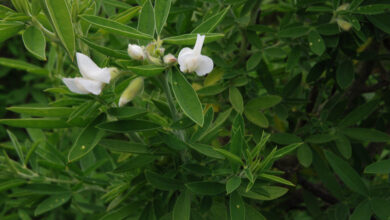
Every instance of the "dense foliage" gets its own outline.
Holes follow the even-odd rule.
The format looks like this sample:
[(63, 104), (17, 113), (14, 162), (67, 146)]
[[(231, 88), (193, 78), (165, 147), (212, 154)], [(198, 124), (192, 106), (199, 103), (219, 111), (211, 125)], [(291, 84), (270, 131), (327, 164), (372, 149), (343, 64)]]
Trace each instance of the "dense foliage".
[[(390, 141), (390, 74), (390, 4), (387, 0), (66, 0), (0, 0), (0, 148), (0, 219), (172, 219), (176, 220), (195, 219), (230, 220), (289, 219), (385, 220), (390, 218), (390, 161), (388, 148)], [(105, 73), (109, 81), (99, 81), (93, 77), (101, 77)], [(204, 45), (198, 44), (205, 35)]]

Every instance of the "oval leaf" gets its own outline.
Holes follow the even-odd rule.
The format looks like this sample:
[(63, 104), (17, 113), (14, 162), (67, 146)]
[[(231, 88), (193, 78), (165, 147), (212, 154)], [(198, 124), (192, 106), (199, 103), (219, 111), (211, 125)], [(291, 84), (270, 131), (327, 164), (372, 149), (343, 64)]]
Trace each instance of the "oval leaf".
[(45, 50), (46, 48), (46, 40), (41, 30), (33, 26), (29, 26), (24, 32), (22, 36), (23, 42), (27, 50), (39, 59), (44, 60), (46, 60)]
[(67, 51), (72, 59), (73, 59), (75, 52), (76, 48), (75, 43), (75, 37), (74, 28), (71, 17), (70, 11), (68, 6), (66, 0), (43, 0), (47, 9), (48, 14), (55, 30), (57, 35)]
[(188, 220), (190, 219), (191, 205), (191, 200), (190, 193), (186, 190), (185, 192), (184, 190), (176, 200), (173, 210), (173, 220)]
[(369, 193), (367, 188), (363, 181), (361, 179), (357, 172), (346, 162), (331, 152), (329, 151), (325, 151), (325, 155), (329, 163), (335, 172), (345, 184), (345, 185), (353, 191), (360, 194), (364, 196), (368, 196)]
[(182, 74), (178, 71), (171, 71), (171, 83), (173, 92), (181, 109), (182, 109), (185, 115), (186, 115), (196, 123), (201, 126), (203, 126), (204, 120), (203, 111), (202, 106), (198, 97), (191, 85)]
[(71, 195), (69, 194), (61, 194), (59, 195), (54, 195), (49, 197), (39, 204), (35, 210), (34, 215), (37, 216), (56, 208), (62, 205), (68, 201), (71, 197)]

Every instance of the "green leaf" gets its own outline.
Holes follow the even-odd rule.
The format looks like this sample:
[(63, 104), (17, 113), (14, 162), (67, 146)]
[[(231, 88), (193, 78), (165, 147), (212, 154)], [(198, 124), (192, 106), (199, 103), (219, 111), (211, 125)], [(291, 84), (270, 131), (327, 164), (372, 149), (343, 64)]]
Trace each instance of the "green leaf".
[(192, 143), (194, 144), (188, 144), (189, 147), (202, 154), (209, 157), (217, 159), (225, 159), (225, 157), (219, 153), (220, 152), (215, 151), (213, 147), (208, 145), (196, 143)]
[(23, 118), (21, 119), (0, 119), (0, 124), (2, 124), (14, 127), (27, 128), (40, 128), (44, 129), (61, 128), (65, 128), (69, 127), (69, 123), (68, 125), (65, 120), (52, 118)]
[(331, 152), (329, 151), (325, 151), (325, 155), (329, 163), (335, 172), (345, 184), (345, 185), (353, 191), (367, 197), (369, 194), (368, 190), (366, 186), (359, 175), (358, 174), (348, 163)]
[(138, 12), (143, 8), (140, 6), (135, 6), (133, 7), (127, 8), (126, 10), (112, 16), (109, 18), (111, 19), (123, 24), (124, 24), (128, 23), (131, 19), (137, 15), (138, 15)]
[(245, 108), (251, 108), (259, 110), (262, 110), (270, 108), (280, 103), (282, 99), (280, 96), (274, 95), (264, 95), (266, 96), (261, 96), (250, 100), (246, 105)]
[(330, 169), (327, 162), (324, 160), (322, 156), (320, 156), (318, 152), (314, 151), (313, 152), (313, 159), (312, 163), (314, 168), (320, 179), (323, 183), (326, 188), (330, 191), (332, 195), (340, 200), (344, 199), (343, 198), (343, 191), (340, 182), (336, 178), (334, 174)]
[[(241, 191), (240, 194), (245, 197), (253, 199), (262, 200), (273, 200), (278, 198), (282, 196), (288, 192), (288, 189), (283, 187), (275, 186), (271, 186), (263, 185), (265, 186), (261, 186), (261, 190), (264, 191), (265, 191), (266, 195), (259, 194), (255, 192), (249, 192)], [(253, 189), (256, 190), (256, 188)]]
[(220, 148), (216, 148), (214, 147), (213, 149), (223, 155), (228, 159), (233, 162), (238, 163), (242, 165), (244, 165), (243, 160), (242, 162), (241, 158), (234, 154), (224, 149)]
[[(173, 36), (175, 37), (170, 37), (163, 39), (164, 43), (168, 44), (183, 45), (194, 45), (196, 41), (197, 37), (197, 34), (183, 34), (185, 35)], [(203, 43), (207, 43), (215, 41), (224, 37), (224, 34), (216, 33), (201, 33), (203, 34), (207, 37), (205, 37), (205, 42)]]
[(230, 196), (229, 205), (230, 203), (230, 212), (231, 220), (241, 220), (245, 219), (245, 205), (239, 193), (237, 192), (233, 192)]
[(265, 179), (275, 182), (280, 183), (285, 185), (294, 186), (296, 186), (293, 183), (280, 177), (268, 174), (263, 173), (259, 175), (259, 177)]
[(33, 116), (48, 117), (68, 117), (74, 109), (67, 107), (33, 107), (15, 106), (11, 106), (13, 107), (8, 107), (7, 110), (18, 113), (25, 114)]
[(199, 96), (214, 96), (221, 93), (227, 89), (228, 87), (228, 85), (226, 84), (214, 84), (216, 85), (207, 86), (202, 88), (196, 91)]
[(366, 16), (369, 21), (375, 26), (384, 32), (388, 34), (390, 34), (390, 15), (388, 14), (381, 14), (377, 15), (374, 15)]
[(24, 189), (25, 189), (32, 193), (32, 194), (41, 195), (46, 195), (63, 194), (71, 192), (67, 189), (58, 185), (51, 184), (33, 183), (34, 184), (30, 184), (26, 185)]
[(347, 60), (349, 61), (345, 61), (338, 65), (336, 72), (336, 79), (339, 86), (344, 89), (350, 86), (352, 83), (354, 79), (354, 68), (352, 62), (353, 61)]
[(145, 109), (140, 108), (136, 107), (121, 107), (119, 108), (110, 108), (108, 111), (109, 114), (120, 119), (130, 119), (134, 118), (139, 117), (147, 113), (147, 110)]
[(373, 112), (378, 108), (380, 102), (379, 98), (378, 100), (373, 100), (365, 103), (355, 108), (342, 119), (341, 120), (338, 124), (339, 127), (347, 127), (355, 124), (367, 118)]
[(151, 171), (145, 171), (145, 176), (149, 183), (153, 185), (156, 188), (162, 190), (168, 190), (166, 191), (172, 190), (176, 190), (183, 189), (183, 185), (182, 183), (178, 181), (164, 176)]
[(257, 53), (253, 53), (247, 61), (246, 64), (246, 70), (248, 71), (252, 70), (257, 67), (260, 62), (262, 58), (262, 53), (260, 52), (255, 52)]
[(13, 146), (14, 146), (16, 153), (17, 153), (21, 163), (24, 164), (24, 155), (22, 147), (19, 142), (17, 138), (11, 131), (7, 130), (8, 135), (11, 140)]
[(275, 158), (277, 159), (282, 157), (290, 153), (296, 149), (296, 148), (300, 147), (303, 143), (294, 143), (277, 150), (274, 155), (274, 159)]
[(320, 56), (325, 52), (326, 48), (325, 43), (323, 39), (319, 33), (316, 31), (314, 30), (310, 32), (308, 36), (309, 45), (312, 51), (313, 52), (319, 56)]
[(210, 17), (197, 26), (191, 33), (207, 33), (212, 32), (223, 19), (228, 11), (230, 10), (230, 6), (229, 6), (224, 9), (216, 14)]
[(66, 194), (54, 195), (49, 197), (39, 204), (35, 210), (34, 215), (37, 216), (49, 211), (50, 211), (66, 203), (71, 197), (72, 196), (68, 193)]
[(138, 143), (129, 141), (118, 140), (114, 139), (104, 139), (99, 142), (99, 146), (100, 145), (110, 150), (115, 152), (119, 152), (137, 154), (150, 154), (152, 153), (148, 146), (143, 144)]
[(46, 60), (45, 50), (46, 48), (46, 41), (45, 37), (40, 29), (39, 29), (34, 26), (29, 26), (24, 32), (22, 36), (23, 42), (27, 50), (39, 59), (44, 60)]
[(244, 109), (243, 100), (243, 98), (239, 90), (235, 87), (231, 87), (229, 90), (229, 100), (233, 107), (238, 113), (242, 114)]
[(131, 71), (140, 76), (150, 77), (159, 75), (160, 74), (164, 72), (165, 68), (166, 67), (154, 65), (143, 65), (141, 66), (127, 66), (127, 69)]
[(128, 59), (129, 57), (129, 56), (126, 52), (118, 50), (114, 50), (94, 43), (86, 38), (82, 37), (80, 37), (81, 40), (91, 48), (105, 55), (112, 57), (124, 59)]
[(371, 218), (372, 212), (369, 201), (368, 200), (364, 200), (359, 204), (357, 205), (352, 214), (350, 217), (350, 220), (370, 220)]
[(257, 110), (253, 108), (247, 108), (245, 107), (244, 113), (246, 118), (251, 122), (256, 125), (263, 128), (267, 128), (269, 125), (268, 119), (265, 116), (260, 110)]
[(16, 21), (0, 21), (0, 42), (3, 42), (8, 39), (14, 36), (15, 35), (24, 28), (24, 24), (22, 22)]
[(173, 0), (156, 0), (155, 3), (155, 20), (157, 36), (158, 34), (159, 36), (167, 20), (171, 6), (171, 1)]
[(309, 32), (310, 29), (307, 27), (303, 26), (300, 26), (296, 27), (291, 27), (280, 30), (278, 34), (280, 38), (296, 38), (301, 37), (305, 35)]
[(324, 6), (311, 6), (307, 8), (306, 11), (307, 12), (325, 12), (332, 13), (333, 11), (334, 10), (330, 7)]
[(241, 184), (241, 177), (235, 176), (232, 177), (227, 181), (226, 186), (226, 190), (227, 194), (229, 194), (236, 190)]
[(101, 130), (95, 127), (97, 123), (99, 123), (102, 119), (103, 121), (103, 117), (98, 117), (85, 128), (83, 129), (77, 138), (72, 147), (69, 151), (68, 156), (68, 163), (71, 163), (76, 161), (80, 159), (86, 155), (95, 148), (104, 134), (104, 131)]
[(13, 180), (2, 181), (0, 184), (0, 192), (2, 192), (9, 189), (13, 189), (12, 188), (20, 186), (28, 182), (26, 180), (18, 179), (11, 179)]
[(390, 136), (386, 133), (374, 129), (364, 128), (343, 128), (345, 129), (340, 129), (339, 132), (348, 136), (353, 139), (364, 141), (375, 142), (386, 142), (390, 141)]
[(118, 173), (132, 171), (146, 166), (154, 162), (157, 158), (156, 156), (150, 155), (141, 155), (137, 156), (134, 156), (129, 159), (125, 160), (127, 161), (118, 166), (119, 167), (115, 169), (114, 172)]
[(199, 129), (194, 132), (190, 139), (191, 142), (195, 142), (197, 141), (206, 135), (207, 135), (207, 132), (212, 123), (214, 116), (214, 111), (212, 107), (208, 108), (205, 114), (204, 121), (204, 122), (203, 126), (199, 128)]
[(49, 71), (48, 70), (32, 64), (26, 62), (21, 60), (5, 58), (0, 58), (0, 65), (12, 68), (23, 70), (27, 71), (27, 72), (36, 74), (42, 76), (47, 76), (49, 75)]
[(390, 216), (390, 211), (389, 206), (390, 208), (390, 202), (388, 199), (380, 198), (372, 198), (369, 200), (371, 208), (374, 214), (381, 219), (388, 219)]
[(299, 137), (293, 134), (287, 133), (274, 133), (270, 138), (271, 141), (278, 144), (282, 145), (286, 145), (296, 143), (302, 142), (302, 139)]
[[(143, 5), (142, 6), (141, 12), (139, 16), (138, 23), (138, 31), (142, 32), (149, 35), (153, 37), (154, 36), (155, 26), (155, 18), (154, 9), (151, 0), (145, 0)], [(140, 40), (140, 44), (143, 45), (145, 45), (149, 43), (149, 41), (147, 40)]]
[(102, 123), (97, 125), (98, 128), (108, 131), (113, 132), (117, 132), (121, 133), (139, 131), (143, 131), (152, 130), (156, 129), (160, 127), (158, 124), (153, 123), (149, 121), (141, 120), (119, 120), (117, 121), (108, 122), (104, 122)]
[(225, 191), (225, 187), (224, 184), (219, 183), (215, 182), (210, 182), (204, 181), (206, 182), (193, 182), (185, 184), (186, 187), (191, 191), (196, 194), (202, 195), (206, 195), (213, 196), (223, 193)]
[(183, 111), (186, 116), (187, 116), (200, 126), (203, 126), (204, 121), (202, 105), (196, 93), (190, 84), (183, 75), (183, 74), (178, 71), (170, 71), (171, 84), (174, 95), (180, 107)]
[(312, 151), (308, 145), (306, 143), (299, 148), (297, 152), (297, 156), (298, 160), (302, 166), (306, 167), (310, 167), (310, 166), (312, 162), (313, 156)]
[(390, 9), (390, 4), (369, 4), (371, 5), (366, 5), (358, 7), (357, 9), (353, 11), (354, 13), (367, 15), (371, 15), (382, 14), (388, 12)]
[(152, 40), (154, 38), (153, 37), (147, 34), (141, 32), (129, 26), (104, 18), (96, 16), (90, 15), (81, 15), (80, 17), (87, 22), (111, 33), (118, 34), (127, 37), (131, 38), (140, 39)]
[(186, 189), (184, 192), (183, 190), (178, 198), (177, 198), (173, 209), (172, 220), (188, 220), (190, 219), (191, 207), (191, 199), (190, 194)]
[(340, 153), (344, 158), (349, 159), (351, 157), (352, 153), (352, 148), (349, 139), (342, 135), (338, 135), (338, 137), (339, 138), (335, 139), (336, 146)]
[(249, 205), (245, 204), (245, 220), (266, 220), (266, 218), (255, 208)]
[(389, 174), (390, 172), (390, 159), (386, 160), (378, 161), (369, 165), (364, 169), (364, 173), (375, 174)]
[(352, 1), (349, 8), (351, 9), (355, 9), (365, 0), (352, 0)]
[(310, 143), (317, 144), (321, 144), (333, 141), (334, 140), (338, 137), (337, 136), (330, 134), (315, 134), (310, 136), (305, 139), (305, 142)]
[(173, 135), (167, 134), (169, 135), (166, 135), (162, 136), (162, 140), (167, 146), (168, 147), (175, 150), (179, 150), (180, 151), (188, 148), (187, 145), (187, 144), (177, 137)]
[(68, 6), (66, 0), (43, 0), (47, 9), (48, 14), (55, 31), (61, 42), (63, 44), (71, 59), (74, 57), (76, 48), (75, 43), (75, 37), (74, 28), (71, 17), (70, 11)]

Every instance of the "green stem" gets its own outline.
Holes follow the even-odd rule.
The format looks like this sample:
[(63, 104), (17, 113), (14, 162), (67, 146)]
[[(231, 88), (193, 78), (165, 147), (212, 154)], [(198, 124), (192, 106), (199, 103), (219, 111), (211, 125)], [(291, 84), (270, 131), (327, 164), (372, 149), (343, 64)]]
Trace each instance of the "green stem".
[(164, 92), (166, 96), (170, 111), (173, 119), (176, 121), (178, 118), (177, 110), (176, 109), (173, 101), (173, 97), (171, 91), (169, 87), (168, 80), (169, 74), (167, 73), (166, 72), (165, 76), (161, 76), (160, 78), (162, 83), (162, 87)]
[[(166, 71), (165, 75), (161, 75), (160, 78), (160, 79), (162, 83), (162, 87), (167, 99), (168, 104), (173, 120), (175, 121), (179, 119), (179, 116), (174, 103), (173, 98), (171, 91), (169, 87), (168, 81), (169, 73), (167, 72)], [(181, 130), (176, 130), (174, 133), (183, 141), (185, 141), (185, 136), (183, 131)]]

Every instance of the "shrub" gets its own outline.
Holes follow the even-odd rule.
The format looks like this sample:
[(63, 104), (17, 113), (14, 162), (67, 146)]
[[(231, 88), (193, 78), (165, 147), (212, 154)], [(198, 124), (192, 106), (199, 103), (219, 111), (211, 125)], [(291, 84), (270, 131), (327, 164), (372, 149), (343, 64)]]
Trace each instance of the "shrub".
[(1, 219), (233, 219), (386, 219), (390, 218), (389, 153), (389, 115), (390, 3), (385, 0), (294, 0), (224, 0), (203, 1), (199, 0), (11, 0), (0, 5), (1, 72), (3, 106), (1, 123), (0, 189)]

